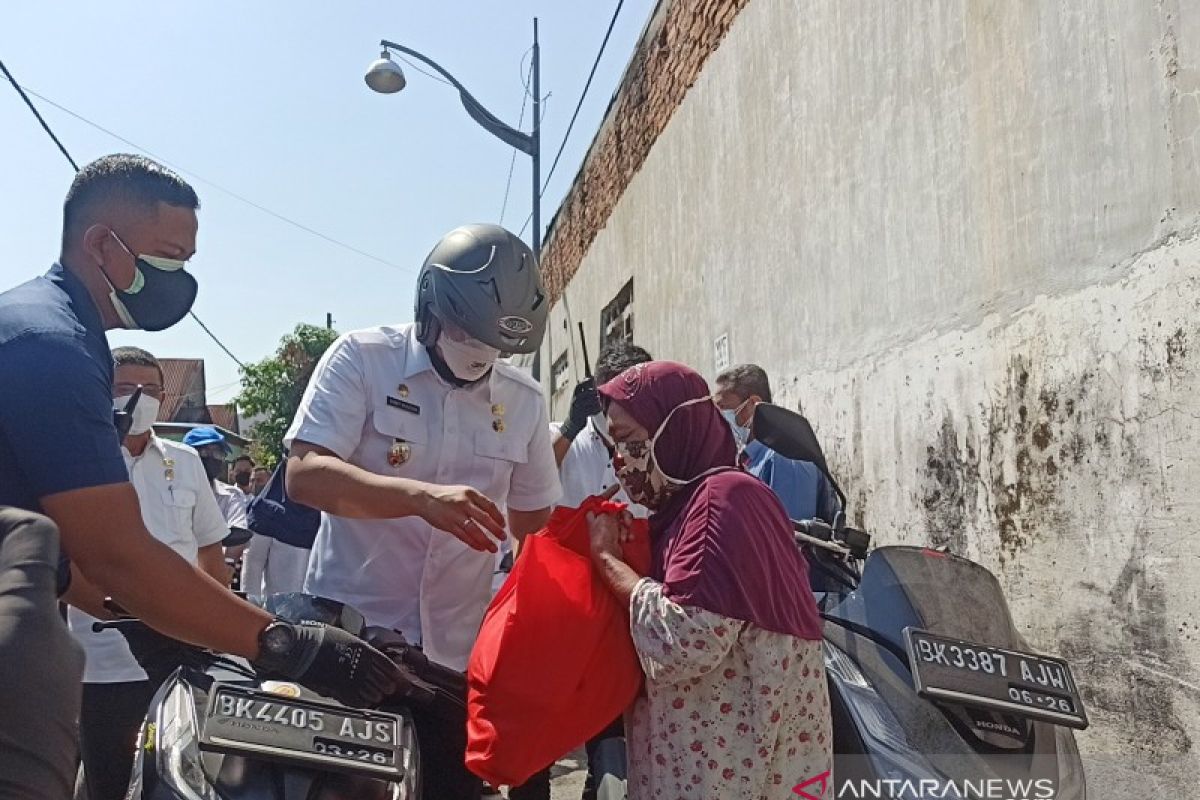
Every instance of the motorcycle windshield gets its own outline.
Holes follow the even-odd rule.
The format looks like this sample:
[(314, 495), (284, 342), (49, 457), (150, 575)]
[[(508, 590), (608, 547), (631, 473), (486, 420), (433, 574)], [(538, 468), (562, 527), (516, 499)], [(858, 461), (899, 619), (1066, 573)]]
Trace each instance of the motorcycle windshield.
[(866, 561), (859, 587), (843, 604), (846, 614), (881, 634), (900, 648), (904, 647), (903, 629), (910, 626), (929, 630), (945, 636), (1006, 648), (1020, 649), (1025, 645), (1015, 628), (999, 582), (986, 568), (956, 555), (915, 547), (889, 546), (875, 549)]

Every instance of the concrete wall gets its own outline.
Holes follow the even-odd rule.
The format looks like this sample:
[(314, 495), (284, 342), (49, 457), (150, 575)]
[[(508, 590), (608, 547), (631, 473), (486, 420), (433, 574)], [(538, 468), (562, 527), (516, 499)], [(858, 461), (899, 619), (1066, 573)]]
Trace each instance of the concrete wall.
[[(567, 346), (566, 332), (582, 319), (595, 357), (600, 308), (633, 276), (636, 340), (656, 355), (685, 361), (712, 377), (714, 338), (729, 334), (733, 362), (758, 361), (773, 376), (781, 403), (805, 406), (853, 500), (852, 515), (882, 542), (946, 543), (1000, 574), (1019, 624), (1033, 645), (1073, 660), (1094, 725), (1078, 739), (1093, 763), (1092, 790), (1102, 796), (1149, 796), (1191, 785), (1200, 718), (1200, 118), (1200, 0), (1132, 3), (1112, 0), (751, 1), (738, 15), (631, 180), (618, 181), (615, 205), (575, 264), (547, 255), (568, 289), (556, 306), (544, 366)], [(564, 391), (551, 400), (560, 417), (570, 394)]]

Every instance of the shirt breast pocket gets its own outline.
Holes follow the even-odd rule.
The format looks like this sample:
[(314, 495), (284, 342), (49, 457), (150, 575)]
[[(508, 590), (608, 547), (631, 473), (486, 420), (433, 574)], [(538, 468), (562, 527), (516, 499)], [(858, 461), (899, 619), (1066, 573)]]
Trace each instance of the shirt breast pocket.
[(486, 478), (491, 486), (485, 491), (494, 499), (498, 496), (506, 496), (510, 484), (512, 472), (516, 465), (525, 463), (528, 459), (527, 444), (516, 439), (506, 438), (506, 434), (489, 430), (475, 433), (474, 451), (478, 465), (487, 473)]
[[(193, 516), (198, 497), (194, 490), (173, 486), (162, 491), (162, 497), (170, 528), (170, 539), (163, 539), (164, 543), (183, 542), (193, 536)], [(154, 532), (157, 538), (161, 538), (161, 532)]]
[(428, 456), (428, 432), (426, 424), (419, 415), (383, 404), (376, 404), (373, 413), (373, 426), (378, 435), (368, 448), (366, 455), (368, 463), (363, 466), (377, 474), (422, 478), (430, 467)]

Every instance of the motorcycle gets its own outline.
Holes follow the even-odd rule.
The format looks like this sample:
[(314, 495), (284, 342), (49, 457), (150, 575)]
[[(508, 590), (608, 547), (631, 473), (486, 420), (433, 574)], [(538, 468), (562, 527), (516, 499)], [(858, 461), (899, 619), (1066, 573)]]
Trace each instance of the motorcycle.
[[(831, 525), (821, 520), (795, 521), (796, 541), (806, 554), (821, 616), (833, 722), (834, 774), (839, 786), (855, 788), (853, 797), (1053, 797), (1059, 800), (1084, 800), (1086, 793), (1082, 764), (1072, 731), (1086, 729), (1089, 721), (1068, 662), (1032, 652), (1014, 626), (1000, 583), (985, 567), (943, 549), (895, 545), (870, 548), (871, 535), (847, 525), (844, 510)], [(756, 438), (783, 456), (812, 463), (827, 477), (846, 509), (846, 497), (831, 474), (812, 427), (802, 415), (774, 405), (759, 404), (753, 421)], [(829, 797), (818, 782), (795, 789), (800, 797)], [(882, 781), (892, 793), (875, 794)]]
[[(289, 681), (264, 680), (243, 660), (179, 644), (179, 664), (162, 682), (150, 705), (138, 739), (127, 800), (397, 800), (414, 800), (421, 797), (422, 771), (418, 731), (434, 716), (465, 729), (465, 675), (431, 662), (397, 632), (366, 626), (360, 613), (345, 604), (304, 594), (285, 594), (265, 598), (264, 607), (275, 616), (292, 622), (315, 621), (338, 627), (370, 642), (400, 665), (407, 682), (400, 695), (389, 700), (379, 710), (348, 707)], [(127, 618), (95, 623), (96, 630), (112, 628), (133, 634), (144, 623)]]

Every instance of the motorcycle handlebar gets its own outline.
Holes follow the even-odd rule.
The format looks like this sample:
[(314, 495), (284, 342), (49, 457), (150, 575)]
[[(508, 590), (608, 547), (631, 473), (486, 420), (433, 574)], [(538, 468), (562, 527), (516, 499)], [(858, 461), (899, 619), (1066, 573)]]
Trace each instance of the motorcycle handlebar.
[[(440, 697), (451, 699), (456, 706), (465, 706), (466, 688), (466, 676), (462, 673), (429, 660), (421, 650), (406, 643), (402, 637), (388, 641), (370, 641), (375, 637), (368, 637), (368, 641), (391, 658), (404, 674), (405, 681), (395, 697), (420, 706), (430, 706)], [(116, 630), (120, 632), (149, 632), (154, 630), (139, 619), (130, 616), (110, 620), (93, 622), (92, 630), (97, 633), (106, 630)], [(179, 647), (203, 653), (201, 649), (178, 642)], [(164, 641), (175, 642), (165, 635), (154, 633)], [(207, 657), (223, 663), (224, 659), (214, 654)]]
[(820, 519), (810, 519), (808, 520), (793, 520), (795, 536), (798, 543), (809, 545), (854, 558), (865, 559), (872, 537), (863, 531), (843, 526), (837, 528)]
[(140, 619), (129, 617), (124, 617), (106, 621), (95, 621), (92, 625), (92, 632), (99, 633), (106, 630), (119, 630), (122, 628), (135, 629), (133, 628), (147, 627)]

